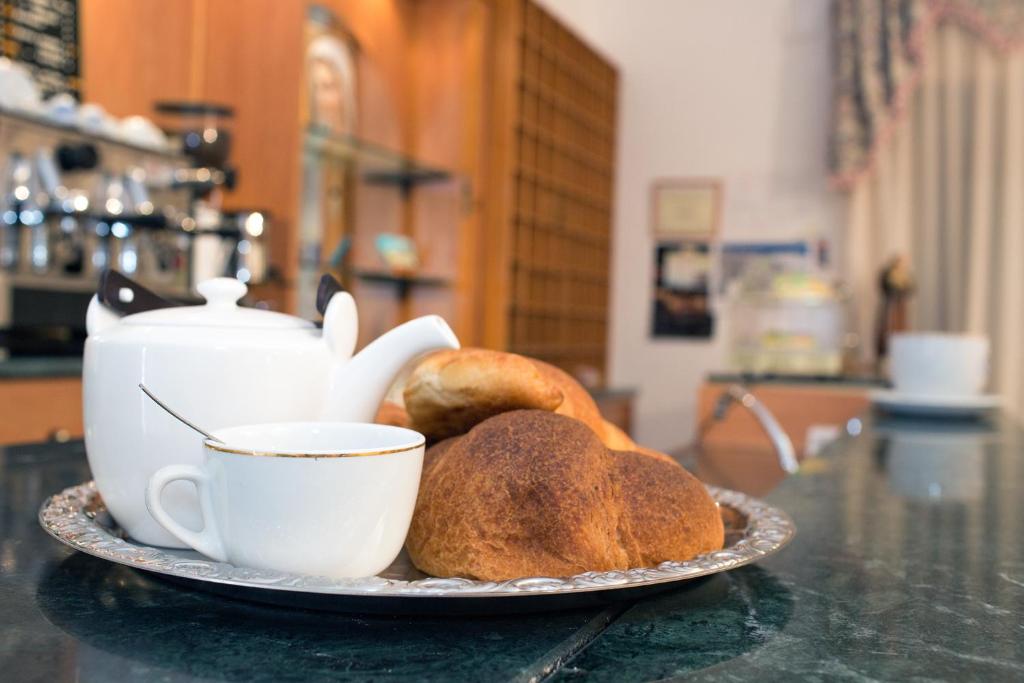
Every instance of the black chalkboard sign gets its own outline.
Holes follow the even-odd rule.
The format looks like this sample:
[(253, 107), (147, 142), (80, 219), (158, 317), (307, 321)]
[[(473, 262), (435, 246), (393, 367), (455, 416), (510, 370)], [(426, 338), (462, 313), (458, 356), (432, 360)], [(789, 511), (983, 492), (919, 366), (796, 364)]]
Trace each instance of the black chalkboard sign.
[(80, 54), (78, 38), (78, 0), (0, 0), (0, 32), (2, 36), (3, 55), (28, 66), (45, 97), (58, 92), (69, 92), (78, 97), (80, 85)]

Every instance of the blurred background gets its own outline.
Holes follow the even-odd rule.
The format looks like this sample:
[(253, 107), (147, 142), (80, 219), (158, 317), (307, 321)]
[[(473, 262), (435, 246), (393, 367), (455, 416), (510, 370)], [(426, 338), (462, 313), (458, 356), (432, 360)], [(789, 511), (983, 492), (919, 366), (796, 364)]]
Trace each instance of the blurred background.
[(465, 344), (521, 352), (564, 367), (592, 390), (606, 416), (651, 447), (674, 452), (698, 440), (731, 448), (762, 447), (767, 437), (750, 414), (717, 410), (724, 387), (741, 381), (772, 409), (802, 455), (818, 449), (868, 405), (870, 391), (884, 387), (889, 336), (916, 330), (985, 335), (990, 341), (991, 387), (1011, 415), (1022, 414), (1021, 257), (1024, 248), (1024, 4), (1016, 0), (369, 0), (0, 0), (3, 60), (0, 64), (0, 411), (0, 443), (81, 436), (81, 362), (85, 307), (105, 269), (113, 268), (167, 299), (200, 304), (195, 283), (221, 275), (247, 283), (247, 304), (315, 317), (319, 275), (333, 273), (359, 301), (362, 343), (409, 317), (435, 312), (447, 318)]

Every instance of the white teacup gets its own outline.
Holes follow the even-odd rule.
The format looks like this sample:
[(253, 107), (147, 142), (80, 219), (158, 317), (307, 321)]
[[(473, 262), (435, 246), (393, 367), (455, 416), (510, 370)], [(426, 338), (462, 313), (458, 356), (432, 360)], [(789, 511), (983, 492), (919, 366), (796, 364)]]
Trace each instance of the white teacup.
[[(384, 570), (394, 561), (403, 546), (416, 501), (424, 453), (424, 436), (411, 430), (376, 424), (314, 422), (253, 425), (218, 430), (215, 434), (223, 443), (205, 440), (203, 466), (174, 465), (161, 468), (149, 479), (145, 501), (152, 516), (177, 539), (213, 559), (240, 566), (335, 578), (372, 576)], [(160, 496), (166, 486), (177, 480), (193, 481), (197, 488), (204, 528), (194, 532), (175, 521), (164, 508)]]
[(977, 396), (985, 387), (988, 371), (989, 343), (986, 337), (978, 335), (931, 333), (904, 333), (893, 335), (890, 341), (890, 376), (895, 389), (900, 392), (941, 396)]

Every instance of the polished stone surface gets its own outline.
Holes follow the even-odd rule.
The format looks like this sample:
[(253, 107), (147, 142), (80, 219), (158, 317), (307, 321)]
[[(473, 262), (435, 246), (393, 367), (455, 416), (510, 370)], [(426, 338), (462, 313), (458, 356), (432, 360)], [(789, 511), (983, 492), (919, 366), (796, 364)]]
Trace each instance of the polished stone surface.
[(83, 362), (81, 357), (37, 356), (27, 356), (25, 357), (16, 357), (0, 360), (0, 379), (24, 379), (70, 377), (80, 377), (82, 373)]
[[(246, 604), (192, 591), (64, 549), (37, 526), (36, 510), (46, 495), (89, 477), (81, 444), (10, 447), (0, 455), (0, 681), (111, 680), (474, 680), (643, 681), (685, 676), (701, 680), (1024, 680), (1024, 441), (1016, 427), (887, 421), (863, 429), (810, 461), (766, 496), (793, 516), (799, 531), (791, 546), (762, 563), (639, 602), (568, 613), (479, 618), (366, 617), (304, 612)], [(748, 463), (730, 455), (727, 464), (775, 476), (769, 455), (750, 453)], [(721, 477), (729, 473), (706, 453), (694, 467)]]

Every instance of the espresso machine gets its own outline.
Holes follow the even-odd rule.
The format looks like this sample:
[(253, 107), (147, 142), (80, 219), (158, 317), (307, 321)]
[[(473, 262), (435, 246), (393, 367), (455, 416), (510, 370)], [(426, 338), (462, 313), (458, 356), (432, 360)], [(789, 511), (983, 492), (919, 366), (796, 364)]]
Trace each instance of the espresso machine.
[(189, 161), (188, 167), (174, 171), (173, 188), (188, 190), (193, 236), (191, 259), (191, 273), (193, 282), (224, 275), (234, 277), (248, 284), (258, 284), (268, 276), (264, 237), (269, 221), (269, 213), (260, 209), (226, 210), (222, 206), (224, 191), (233, 189), (237, 180), (237, 171), (230, 161), (234, 109), (220, 104), (201, 101), (158, 101), (154, 108), (172, 142)]
[(187, 146), (195, 139), (176, 130), (164, 144), (140, 144), (117, 134), (116, 128), (84, 126), (32, 112), (0, 107), (0, 347), (0, 355), (78, 355), (85, 339), (85, 311), (103, 269), (115, 268), (166, 299), (196, 302), (195, 283), (214, 276), (231, 276), (256, 284), (267, 274), (264, 240), (270, 218), (261, 211), (223, 212), (218, 203), (223, 190), (231, 188), (236, 174), (227, 163), (227, 145), (222, 143), (223, 158), (213, 165), (207, 149), (197, 156)]

